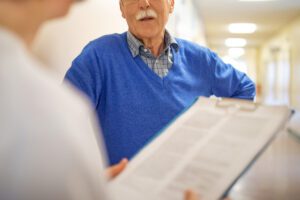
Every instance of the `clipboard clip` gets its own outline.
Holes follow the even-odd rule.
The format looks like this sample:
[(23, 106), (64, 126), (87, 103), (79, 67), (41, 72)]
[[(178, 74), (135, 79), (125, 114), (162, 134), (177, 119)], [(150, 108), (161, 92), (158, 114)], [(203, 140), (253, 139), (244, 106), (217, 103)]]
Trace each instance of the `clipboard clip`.
[(215, 106), (219, 108), (228, 109), (240, 110), (242, 111), (253, 112), (257, 109), (258, 105), (258, 104), (251, 101), (238, 99), (222, 98), (218, 98)]

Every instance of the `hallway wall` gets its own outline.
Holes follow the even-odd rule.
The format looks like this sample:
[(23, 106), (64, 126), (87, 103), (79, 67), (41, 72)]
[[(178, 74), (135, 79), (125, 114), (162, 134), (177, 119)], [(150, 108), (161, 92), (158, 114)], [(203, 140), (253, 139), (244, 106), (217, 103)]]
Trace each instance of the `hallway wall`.
[(264, 102), (272, 104), (288, 104), (296, 108), (300, 109), (300, 81), (299, 77), (300, 73), (300, 42), (299, 38), (300, 34), (300, 16), (285, 27), (276, 35), (269, 40), (261, 47), (260, 51), (260, 55), (258, 73), (258, 83), (262, 89), (262, 98)]

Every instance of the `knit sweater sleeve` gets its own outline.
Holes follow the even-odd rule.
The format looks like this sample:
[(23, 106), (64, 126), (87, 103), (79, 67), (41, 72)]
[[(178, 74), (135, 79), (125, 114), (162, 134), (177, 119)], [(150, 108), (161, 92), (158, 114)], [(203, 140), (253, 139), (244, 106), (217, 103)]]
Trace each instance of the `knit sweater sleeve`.
[(78, 57), (74, 59), (71, 66), (67, 72), (65, 76), (65, 81), (68, 81), (87, 96), (91, 101), (95, 109), (98, 105), (102, 89), (103, 75), (101, 72), (101, 68), (100, 63), (101, 59), (99, 59), (99, 54), (93, 44), (92, 42), (86, 46)]
[(212, 76), (211, 81), (213, 82), (212, 87), (212, 92), (215, 96), (222, 97), (238, 98), (242, 99), (253, 100), (256, 94), (255, 90), (255, 86), (252, 80), (244, 73), (234, 68), (232, 65), (224, 63), (215, 53), (209, 51), (208, 55), (209, 57), (209, 64), (212, 70), (211, 74)]

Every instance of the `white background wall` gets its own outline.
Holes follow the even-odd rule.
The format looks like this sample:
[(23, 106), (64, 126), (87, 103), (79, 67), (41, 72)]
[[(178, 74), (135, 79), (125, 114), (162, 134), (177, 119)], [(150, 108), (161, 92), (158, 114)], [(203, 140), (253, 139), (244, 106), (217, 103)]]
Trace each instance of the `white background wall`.
[(206, 47), (206, 42), (203, 24), (202, 20), (194, 4), (194, 0), (175, 0), (175, 9), (170, 19), (167, 27), (175, 36), (192, 41), (193, 41), (201, 45), (205, 45)]
[(300, 81), (299, 77), (300, 73), (300, 44), (299, 40), (300, 32), (300, 17), (299, 17), (285, 27), (277, 34), (264, 44), (261, 49), (259, 73), (259, 81), (262, 85), (262, 95), (266, 103), (274, 104), (288, 104), (297, 109), (300, 110)]
[(61, 80), (72, 61), (81, 51), (84, 46), (90, 41), (103, 35), (118, 32), (123, 32), (127, 30), (127, 26), (125, 20), (123, 19), (119, 10), (119, 0), (88, 0), (82, 3), (75, 4), (70, 11), (67, 17), (47, 23), (39, 33), (33, 47), (33, 51), (39, 57), (41, 61), (45, 63), (58, 79)]

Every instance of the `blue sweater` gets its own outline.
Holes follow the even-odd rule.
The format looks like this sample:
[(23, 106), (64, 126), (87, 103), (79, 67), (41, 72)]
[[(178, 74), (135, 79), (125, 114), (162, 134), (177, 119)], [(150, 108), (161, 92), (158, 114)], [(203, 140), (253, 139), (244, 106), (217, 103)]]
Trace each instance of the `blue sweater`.
[(246, 99), (253, 99), (255, 95), (255, 88), (253, 83), (245, 74), (238, 71), (231, 66), (223, 63), (217, 56), (208, 49), (184, 40), (176, 39), (179, 46), (179, 52), (173, 51), (173, 55), (174, 63), (167, 76), (162, 79), (153, 72), (143, 61), (139, 56), (133, 58), (128, 46), (125, 33), (104, 36), (88, 44), (81, 53), (73, 62), (71, 67), (66, 74), (66, 78), (90, 98), (97, 112), (103, 132), (104, 139), (106, 144), (110, 164), (116, 163), (124, 157), (131, 158), (158, 132), (172, 120), (177, 115), (193, 102), (199, 96), (204, 96), (208, 97), (212, 95), (220, 97), (232, 97)]

